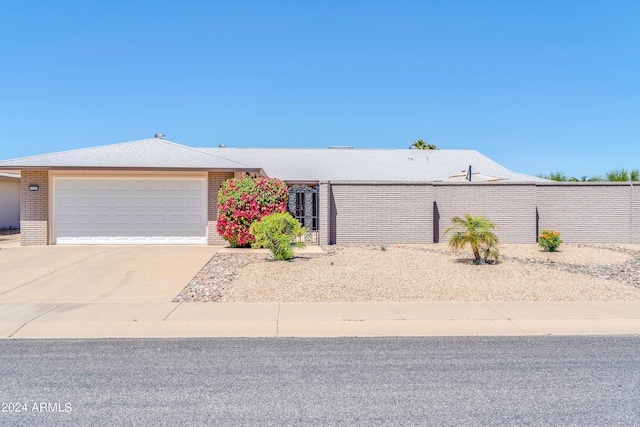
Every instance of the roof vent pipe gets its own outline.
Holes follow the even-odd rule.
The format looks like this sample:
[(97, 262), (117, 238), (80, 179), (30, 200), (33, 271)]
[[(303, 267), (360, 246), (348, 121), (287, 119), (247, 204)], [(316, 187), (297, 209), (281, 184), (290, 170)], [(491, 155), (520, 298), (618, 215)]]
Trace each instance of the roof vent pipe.
[(160, 139), (164, 139), (165, 135), (161, 133), (156, 133), (154, 136), (154, 138)]
[(226, 148), (226, 145), (224, 144), (219, 144), (219, 148)]

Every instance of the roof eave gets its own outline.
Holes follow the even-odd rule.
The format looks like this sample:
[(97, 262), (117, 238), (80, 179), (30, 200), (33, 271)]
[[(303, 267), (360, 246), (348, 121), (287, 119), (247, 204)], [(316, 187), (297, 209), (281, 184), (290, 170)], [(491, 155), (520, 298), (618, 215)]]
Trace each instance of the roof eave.
[(259, 168), (232, 168), (226, 167), (222, 168), (200, 167), (138, 167), (104, 166), (2, 166), (2, 168), (6, 170), (27, 171), (32, 171), (36, 170), (40, 171), (45, 170), (100, 170), (111, 171), (115, 170), (132, 171), (200, 171), (205, 172), (209, 171), (214, 172), (251, 172), (266, 175), (263, 169)]

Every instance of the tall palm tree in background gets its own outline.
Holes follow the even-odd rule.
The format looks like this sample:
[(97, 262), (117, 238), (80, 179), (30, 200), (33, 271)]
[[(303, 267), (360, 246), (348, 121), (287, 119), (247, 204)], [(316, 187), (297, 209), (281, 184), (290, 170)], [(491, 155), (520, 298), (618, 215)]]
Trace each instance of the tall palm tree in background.
[(454, 225), (445, 231), (445, 235), (451, 231), (455, 231), (449, 242), (449, 246), (456, 251), (469, 245), (474, 255), (474, 263), (481, 264), (484, 259), (485, 263), (489, 257), (497, 261), (499, 257), (498, 247), (499, 242), (498, 238), (492, 230), (497, 229), (496, 225), (484, 216), (472, 216), (468, 214), (463, 214), (463, 218), (457, 216), (451, 219)]
[(411, 148), (427, 150), (433, 150), (437, 149), (436, 145), (432, 144), (428, 144), (421, 139), (419, 139), (413, 143), (410, 147)]

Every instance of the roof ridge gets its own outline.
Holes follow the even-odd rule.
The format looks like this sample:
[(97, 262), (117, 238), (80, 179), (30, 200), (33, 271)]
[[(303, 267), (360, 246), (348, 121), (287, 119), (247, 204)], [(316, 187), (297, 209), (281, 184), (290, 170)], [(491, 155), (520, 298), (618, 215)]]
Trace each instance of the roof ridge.
[[(8, 159), (2, 161), (3, 163), (6, 162), (24, 159), (30, 158), (31, 159), (46, 156), (62, 154), (71, 153), (81, 151), (91, 151), (108, 147), (119, 146), (121, 145), (134, 143), (152, 140), (160, 140), (159, 138), (145, 138), (145, 139), (122, 142), (88, 147), (84, 147), (65, 150), (52, 152), (48, 153), (37, 154), (29, 156), (24, 156), (16, 158)], [(161, 141), (176, 145), (182, 145), (171, 141), (165, 140)]]
[(243, 163), (210, 153), (205, 152), (185, 145), (161, 138), (157, 138), (149, 138), (95, 146), (78, 148), (66, 150), (20, 157), (0, 161), (0, 164), (5, 163), (18, 162), (22, 160), (31, 159), (31, 160), (53, 155), (57, 156), (59, 155), (80, 152), (91, 152), (112, 147), (117, 147), (130, 144), (136, 144), (148, 142), (161, 143), (185, 150), (197, 152), (198, 155), (203, 155), (222, 160), (232, 163), (241, 167), (251, 167)]
[(251, 168), (249, 165), (226, 158), (222, 156), (214, 155), (214, 154), (203, 151), (198, 148), (205, 148), (203, 147), (192, 147), (180, 144), (175, 143), (171, 142), (174, 144), (197, 152), (206, 155), (212, 157), (225, 160), (236, 164), (244, 167)]
[(208, 147), (189, 147), (191, 148), (203, 150), (316, 150), (344, 152), (363, 151), (404, 151), (429, 153), (442, 152), (450, 152), (459, 151), (468, 152), (473, 151), (478, 152), (474, 149), (448, 149), (426, 150), (420, 150), (405, 148), (361, 148), (355, 147), (347, 149), (334, 149), (327, 147), (212, 147), (206, 146)]

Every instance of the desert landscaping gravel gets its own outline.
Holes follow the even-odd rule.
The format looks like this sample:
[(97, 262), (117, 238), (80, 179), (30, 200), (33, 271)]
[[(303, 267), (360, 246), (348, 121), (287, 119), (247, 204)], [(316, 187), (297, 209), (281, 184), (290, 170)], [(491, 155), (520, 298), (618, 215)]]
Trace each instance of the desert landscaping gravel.
[(0, 229), (0, 247), (5, 244), (16, 243), (20, 241), (20, 234), (19, 229)]
[(453, 254), (445, 244), (430, 245), (335, 246), (327, 247), (322, 255), (302, 254), (288, 262), (272, 261), (270, 255), (258, 254), (216, 254), (202, 270), (177, 297), (175, 301), (313, 302), (390, 301), (620, 301), (640, 300), (640, 245), (562, 245), (558, 253), (543, 252), (537, 245), (501, 245), (501, 262), (491, 265), (474, 265), (469, 251)]

